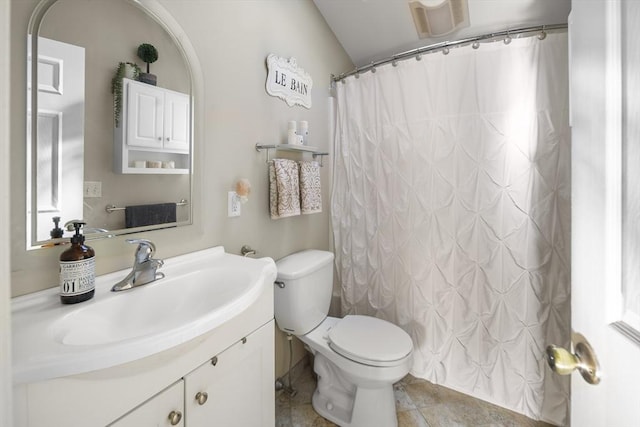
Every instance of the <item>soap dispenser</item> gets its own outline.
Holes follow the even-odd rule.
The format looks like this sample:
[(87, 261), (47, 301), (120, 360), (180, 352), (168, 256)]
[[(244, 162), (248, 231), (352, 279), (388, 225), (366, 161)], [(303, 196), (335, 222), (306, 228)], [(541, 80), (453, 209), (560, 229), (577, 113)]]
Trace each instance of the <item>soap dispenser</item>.
[(63, 237), (64, 231), (59, 227), (60, 217), (55, 215), (52, 219), (54, 223), (54, 228), (50, 231), (50, 235), (52, 239), (61, 238)]
[(94, 296), (95, 290), (95, 252), (91, 247), (84, 245), (85, 236), (80, 233), (80, 228), (86, 223), (79, 221), (74, 221), (75, 234), (71, 239), (71, 247), (64, 251), (60, 256), (60, 298), (62, 304), (72, 304), (82, 302), (90, 299)]

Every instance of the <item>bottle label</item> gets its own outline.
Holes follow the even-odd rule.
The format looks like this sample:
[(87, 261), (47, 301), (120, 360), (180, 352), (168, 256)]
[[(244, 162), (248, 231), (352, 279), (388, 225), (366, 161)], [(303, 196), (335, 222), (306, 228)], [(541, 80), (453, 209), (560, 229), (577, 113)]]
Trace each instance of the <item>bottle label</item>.
[(70, 296), (83, 294), (92, 290), (95, 288), (95, 257), (90, 258), (78, 261), (60, 261), (60, 295), (65, 296)]

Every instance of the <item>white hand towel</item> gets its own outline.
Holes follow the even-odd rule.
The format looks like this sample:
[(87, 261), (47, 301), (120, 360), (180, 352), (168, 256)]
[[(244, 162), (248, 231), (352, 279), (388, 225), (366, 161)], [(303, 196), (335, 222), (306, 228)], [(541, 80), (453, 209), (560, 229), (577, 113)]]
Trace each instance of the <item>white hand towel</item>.
[(269, 165), (270, 187), (270, 214), (272, 219), (277, 219), (291, 216), (300, 215), (300, 194), (298, 165), (295, 161), (286, 159), (273, 159)]
[(314, 161), (300, 161), (300, 184), (301, 210), (302, 214), (309, 214), (322, 212), (321, 184), (320, 175), (320, 167), (318, 162)]

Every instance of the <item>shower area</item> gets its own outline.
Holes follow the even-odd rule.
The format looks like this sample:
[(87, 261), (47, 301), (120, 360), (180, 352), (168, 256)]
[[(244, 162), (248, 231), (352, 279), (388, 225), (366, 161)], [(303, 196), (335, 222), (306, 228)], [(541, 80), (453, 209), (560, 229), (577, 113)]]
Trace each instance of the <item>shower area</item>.
[(411, 374), (538, 419), (561, 425), (568, 424), (569, 379), (551, 373), (543, 355), (547, 344), (570, 345), (570, 150), (567, 31), (544, 32), (509, 36), (496, 42), (475, 43), (387, 63), (357, 74), (342, 77), (335, 85), (335, 125), (333, 183), (331, 203), (337, 279), (341, 287), (342, 314), (366, 314), (389, 320), (409, 332), (414, 344), (414, 360)]

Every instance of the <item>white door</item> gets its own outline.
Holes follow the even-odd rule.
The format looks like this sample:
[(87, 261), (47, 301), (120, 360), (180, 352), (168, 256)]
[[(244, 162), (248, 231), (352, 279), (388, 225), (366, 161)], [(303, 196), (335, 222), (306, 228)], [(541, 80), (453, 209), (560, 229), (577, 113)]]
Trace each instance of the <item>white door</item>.
[(236, 427), (272, 427), (275, 423), (275, 407), (273, 403), (275, 398), (274, 384), (274, 321), (272, 320), (241, 341), (236, 343), (195, 370), (184, 377), (185, 385), (185, 408), (189, 427), (231, 426)]
[(126, 125), (127, 133), (127, 144), (136, 147), (162, 148), (163, 144), (164, 100), (164, 91), (154, 86), (133, 81), (127, 80), (125, 83), (127, 87)]
[(40, 37), (38, 41), (38, 100), (37, 159), (36, 180), (38, 222), (36, 240), (45, 240), (50, 238), (49, 232), (54, 226), (51, 218), (60, 216), (62, 224), (73, 219), (83, 219), (84, 127), (84, 61), (85, 55), (84, 48)]
[(190, 143), (190, 102), (189, 95), (171, 91), (166, 91), (164, 101), (165, 101), (164, 148), (168, 150), (188, 151)]
[[(572, 330), (586, 336), (599, 360), (601, 380), (598, 385), (589, 385), (575, 372), (572, 377), (571, 404), (571, 426), (606, 426), (625, 427), (640, 426), (640, 342), (634, 339), (633, 334), (624, 334), (618, 327), (634, 322), (627, 317), (633, 305), (623, 303), (640, 287), (640, 283), (629, 283), (622, 288), (623, 266), (640, 266), (640, 255), (626, 264), (622, 247), (627, 236), (640, 240), (640, 233), (631, 234), (626, 227), (622, 229), (622, 165), (628, 153), (623, 144), (640, 144), (640, 114), (623, 121), (628, 109), (621, 100), (621, 94), (630, 93), (640, 101), (639, 89), (623, 78), (620, 52), (628, 50), (638, 56), (637, 25), (640, 20), (640, 3), (635, 0), (573, 0), (570, 21), (570, 42), (572, 155)], [(640, 198), (628, 192), (627, 205), (640, 204)], [(628, 225), (639, 226), (639, 208)], [(622, 129), (627, 127), (635, 130), (628, 139)], [(621, 36), (621, 30), (626, 28), (631, 37)], [(628, 189), (640, 186), (638, 179)], [(640, 171), (640, 158), (635, 166)], [(628, 29), (625, 21), (632, 24)]]
[(184, 381), (181, 380), (176, 383), (133, 410), (115, 422), (109, 425), (109, 427), (168, 427), (175, 426), (182, 427), (185, 425), (184, 416)]

